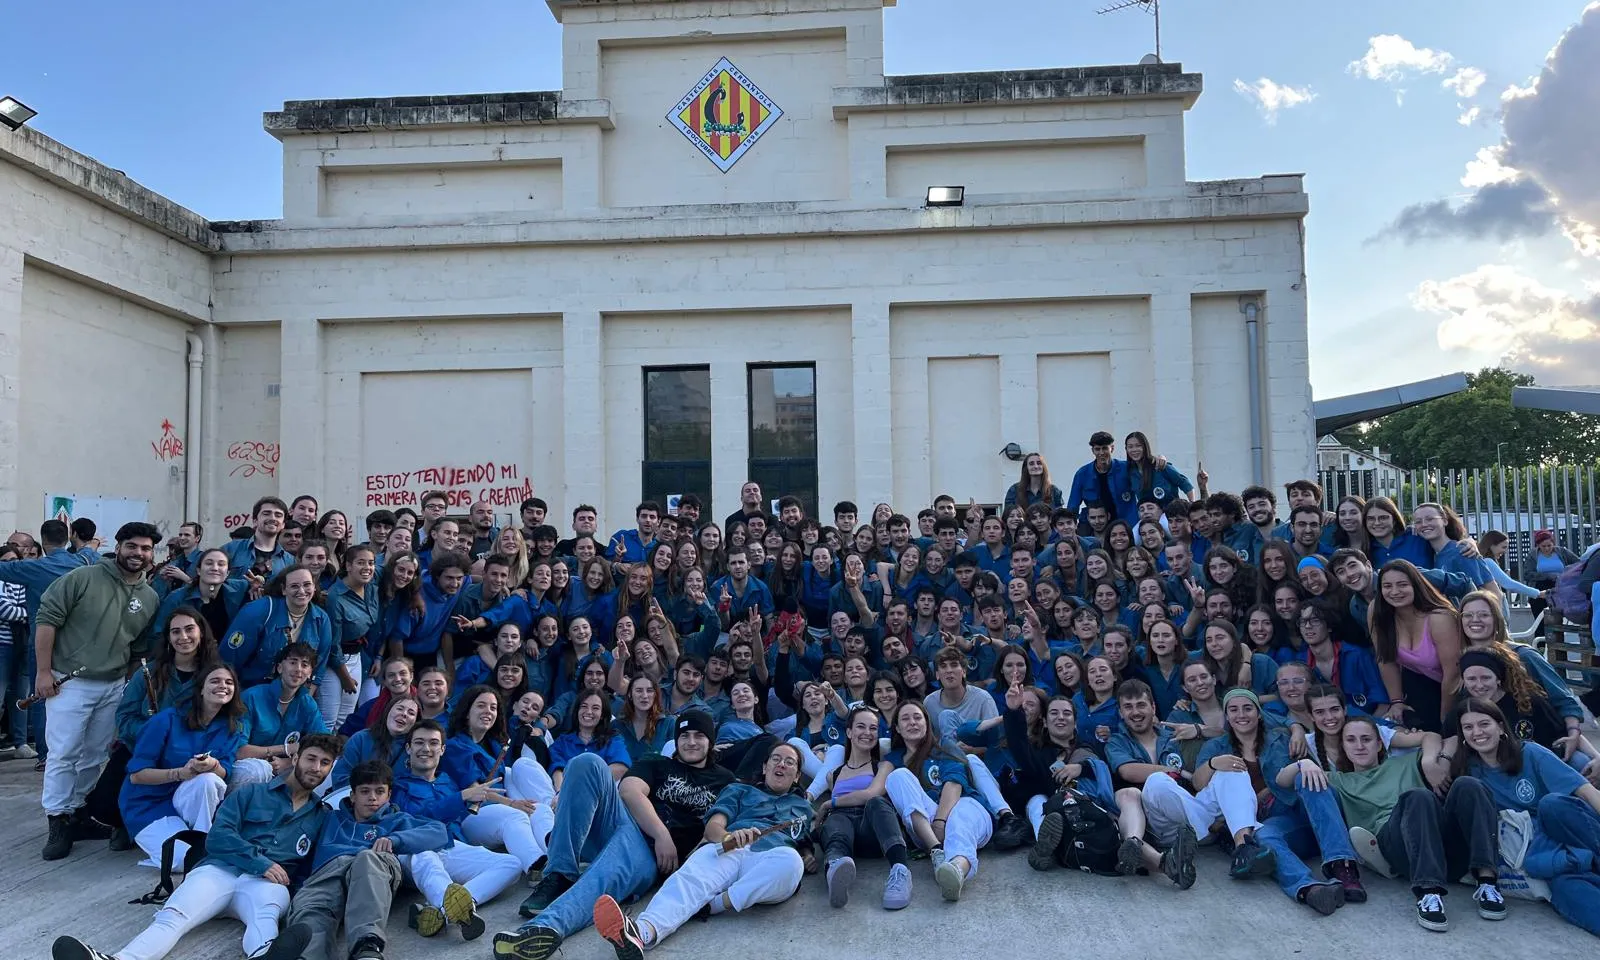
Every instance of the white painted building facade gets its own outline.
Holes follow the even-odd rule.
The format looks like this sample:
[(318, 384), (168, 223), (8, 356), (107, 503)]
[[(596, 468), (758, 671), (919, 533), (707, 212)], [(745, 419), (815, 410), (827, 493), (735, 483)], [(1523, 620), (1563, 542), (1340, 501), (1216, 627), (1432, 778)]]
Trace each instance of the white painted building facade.
[[(1167, 65), (885, 78), (882, 0), (548, 0), (564, 31), (562, 92), (290, 103), (265, 121), (284, 148), (283, 220), (212, 224), (33, 131), (0, 135), (0, 525), (37, 526), (50, 491), (148, 501), (157, 522), (197, 515), (215, 532), (264, 494), (310, 493), (355, 515), (439, 487), (495, 498), (509, 514), (531, 486), (560, 526), (579, 501), (599, 505), (604, 528), (628, 526), (640, 493), (688, 492), (641, 476), (701, 477), (668, 456), (700, 461), (713, 517), (734, 509), (767, 425), (788, 441), (814, 431), (813, 492), (825, 512), (839, 498), (916, 509), (941, 492), (995, 502), (1018, 471), (999, 451), (1008, 441), (1042, 451), (1065, 487), (1093, 430), (1142, 431), (1186, 473), (1203, 461), (1215, 489), (1239, 489), (1252, 480), (1252, 370), (1263, 478), (1278, 485), (1313, 469), (1302, 222), (1308, 206), (1298, 175), (1189, 183), (1184, 164), (1184, 115), (1201, 92), (1201, 77)], [(924, 207), (933, 185), (965, 185), (963, 207)], [(1258, 321), (1255, 354), (1249, 353), (1244, 302)], [(672, 119), (707, 133), (697, 146)], [(646, 404), (647, 381), (671, 386)], [(701, 82), (724, 57), (735, 69)]]

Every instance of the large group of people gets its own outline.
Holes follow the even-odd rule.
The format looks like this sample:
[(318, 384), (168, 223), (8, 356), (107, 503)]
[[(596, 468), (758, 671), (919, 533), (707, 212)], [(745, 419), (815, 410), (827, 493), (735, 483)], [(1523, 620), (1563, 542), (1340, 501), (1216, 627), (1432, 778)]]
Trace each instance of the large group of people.
[[(194, 926), (221, 914), (241, 919), (247, 957), (334, 959), (341, 923), (349, 960), (382, 960), (393, 900), (405, 884), (418, 892), (404, 919), (416, 936), (483, 936), (482, 906), (525, 881), (524, 924), (492, 937), (496, 957), (543, 960), (592, 925), (625, 958), (638, 958), (693, 919), (785, 901), (813, 874), (836, 909), (854, 898), (858, 859), (887, 861), (881, 908), (905, 909), (926, 880), (953, 903), (977, 880), (982, 856), (1022, 848), (1035, 871), (1070, 868), (1191, 888), (1208, 845), (1232, 879), (1272, 878), (1285, 895), (1320, 916), (1367, 899), (1363, 870), (1406, 880), (1422, 927), (1447, 931), (1446, 896), (1464, 882), (1468, 909), (1491, 922), (1507, 916), (1505, 878), (1600, 935), (1600, 750), (1584, 735), (1585, 703), (1537, 651), (1508, 637), (1505, 593), (1547, 594), (1506, 574), (1493, 536), (1470, 539), (1450, 507), (1345, 497), (1329, 512), (1314, 481), (1215, 493), (1154, 453), (1147, 436), (1097, 434), (1065, 494), (1035, 452), (995, 508), (942, 496), (914, 515), (838, 502), (827, 519), (746, 482), (738, 509), (719, 524), (698, 497), (637, 504), (633, 526), (602, 536), (594, 507), (578, 505), (564, 537), (535, 497), (521, 504), (521, 524), (500, 529), (487, 502), (456, 518), (443, 491), (354, 522), (310, 496), (257, 501), (249, 524), (213, 548), (191, 521), (168, 544), (149, 523), (124, 524), (104, 557), (90, 529), (47, 520), (33, 558), (15, 540), (0, 574), (14, 648), (31, 651), (22, 679), (44, 710), (10, 714), (11, 755), (41, 759), (49, 861), (97, 838), (161, 870), (154, 921), (129, 943), (107, 954), (71, 935), (55, 942), (55, 960), (161, 960)], [(624, 909), (660, 884), (642, 912)]]

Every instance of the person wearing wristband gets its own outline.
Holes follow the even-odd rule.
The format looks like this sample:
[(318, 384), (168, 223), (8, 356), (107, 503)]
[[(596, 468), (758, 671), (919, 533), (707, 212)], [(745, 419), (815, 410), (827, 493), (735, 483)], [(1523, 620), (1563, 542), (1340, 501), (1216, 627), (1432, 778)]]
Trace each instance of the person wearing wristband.
[[(197, 694), (182, 708), (166, 707), (145, 723), (128, 764), (128, 778), (122, 789), (119, 805), (128, 833), (154, 866), (161, 864), (163, 844), (172, 836), (186, 830), (208, 831), (227, 791), (226, 781), (236, 753), (244, 741), (243, 724), (244, 707), (239, 698), (237, 673), (227, 664), (214, 663), (200, 671)], [(172, 863), (184, 864), (188, 846), (180, 843), (174, 846)]]
[[(1271, 868), (1271, 854), (1254, 841), (1254, 834), (1261, 824), (1256, 818), (1257, 798), (1247, 762), (1236, 755), (1224, 754), (1220, 748), (1206, 755), (1204, 747), (1190, 783), (1194, 794), (1169, 775), (1147, 778), (1142, 789), (1142, 802), (1150, 831), (1161, 846), (1170, 846), (1178, 841), (1182, 828), (1186, 823), (1199, 838), (1209, 839), (1214, 823), (1220, 819), (1235, 846), (1236, 858), (1245, 868), (1245, 873), (1268, 872)], [(1225, 742), (1224, 736), (1207, 743)], [(1189, 666), (1204, 666), (1196, 662)]]
[(292, 767), (295, 745), (303, 736), (330, 732), (307, 685), (313, 674), (316, 652), (310, 645), (296, 640), (279, 650), (274, 666), (277, 678), (270, 683), (251, 687), (245, 690), (242, 697), (245, 712), (242, 726), (245, 742), (238, 750), (229, 779), (229, 787), (235, 789), (244, 784), (271, 780)]
[[(991, 837), (994, 822), (975, 795), (967, 765), (956, 749), (941, 742), (924, 704), (909, 700), (898, 704), (893, 721), (892, 749), (887, 759), (897, 767), (886, 779), (887, 793), (909, 835), (933, 857), (935, 879), (945, 900), (958, 901), (965, 886), (977, 875), (978, 851)], [(992, 711), (995, 703), (985, 692), (979, 691)]]
[(1187, 822), (1179, 823), (1168, 849), (1160, 852), (1145, 841), (1147, 830), (1143, 787), (1155, 779), (1185, 784), (1191, 777), (1184, 769), (1183, 755), (1172, 724), (1157, 724), (1154, 695), (1148, 684), (1138, 679), (1122, 681), (1115, 692), (1120, 722), (1106, 745), (1107, 765), (1127, 785), (1116, 791), (1119, 832), (1124, 839), (1118, 853), (1118, 871), (1129, 876), (1143, 866), (1153, 875), (1159, 871), (1184, 890), (1195, 883), (1194, 857), (1199, 833)]
[(880, 715), (870, 706), (853, 708), (845, 725), (848, 738), (848, 754), (825, 788), (828, 795), (819, 808), (826, 859), (826, 874), (830, 906), (845, 907), (856, 871), (854, 855), (880, 853), (891, 864), (882, 899), (884, 909), (897, 910), (909, 905), (912, 886), (906, 846), (894, 807), (887, 798), (887, 779), (894, 767), (882, 757), (879, 736)]

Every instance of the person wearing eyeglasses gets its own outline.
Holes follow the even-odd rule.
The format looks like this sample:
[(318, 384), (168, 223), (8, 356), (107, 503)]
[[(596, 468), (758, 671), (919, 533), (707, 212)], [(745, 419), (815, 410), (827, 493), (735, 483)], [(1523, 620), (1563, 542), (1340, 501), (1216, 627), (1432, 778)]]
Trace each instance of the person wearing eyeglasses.
[(1293, 654), (1295, 659), (1308, 664), (1320, 680), (1337, 686), (1353, 705), (1374, 713), (1390, 703), (1390, 698), (1375, 659), (1370, 650), (1341, 642), (1335, 639), (1330, 628), (1334, 615), (1327, 601), (1315, 597), (1303, 603), (1295, 623), (1304, 644)]

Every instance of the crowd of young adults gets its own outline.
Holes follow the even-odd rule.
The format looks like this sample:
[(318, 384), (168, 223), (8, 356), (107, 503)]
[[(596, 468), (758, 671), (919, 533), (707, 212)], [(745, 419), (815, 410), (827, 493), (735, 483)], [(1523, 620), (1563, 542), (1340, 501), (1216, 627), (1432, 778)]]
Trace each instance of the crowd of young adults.
[[(247, 956), (333, 958), (341, 924), (350, 960), (382, 960), (393, 899), (404, 884), (420, 892), (405, 919), (417, 936), (485, 934), (479, 908), (526, 879), (522, 926), (492, 938), (497, 957), (542, 960), (592, 924), (623, 958), (637, 958), (692, 919), (787, 900), (812, 873), (835, 908), (852, 900), (858, 858), (887, 860), (881, 907), (906, 908), (922, 876), (953, 902), (977, 879), (983, 851), (1025, 848), (1030, 867), (1147, 876), (1182, 890), (1195, 884), (1202, 845), (1224, 850), (1216, 865), (1238, 881), (1271, 877), (1285, 895), (1321, 916), (1367, 899), (1363, 868), (1407, 880), (1423, 927), (1446, 931), (1446, 896), (1461, 882), (1478, 917), (1505, 918), (1507, 893), (1548, 900), (1562, 917), (1600, 935), (1600, 752), (1584, 734), (1585, 704), (1538, 652), (1508, 638), (1505, 591), (1545, 595), (1504, 573), (1492, 535), (1471, 541), (1448, 506), (1346, 497), (1327, 512), (1317, 483), (1214, 493), (1155, 454), (1146, 436), (1097, 434), (1065, 494), (1036, 453), (994, 510), (942, 496), (912, 517), (879, 503), (866, 518), (841, 501), (827, 523), (790, 495), (770, 503), (754, 482), (721, 524), (691, 495), (672, 512), (640, 502), (633, 527), (601, 537), (595, 508), (580, 504), (563, 539), (537, 498), (521, 504), (521, 526), (499, 529), (487, 502), (456, 519), (439, 491), (411, 509), (367, 513), (364, 541), (347, 515), (306, 497), (257, 501), (250, 526), (208, 549), (199, 524), (184, 523), (159, 562), (157, 528), (130, 522), (103, 559), (89, 530), (46, 521), (37, 558), (16, 545), (0, 568), (12, 663), (25, 658), (42, 714), (11, 713), (9, 756), (40, 756), (50, 861), (95, 838), (162, 870), (150, 927), (110, 955), (68, 935), (55, 942), (55, 960), (160, 960), (196, 925), (221, 914), (242, 919)], [(622, 909), (660, 884), (642, 912)]]

